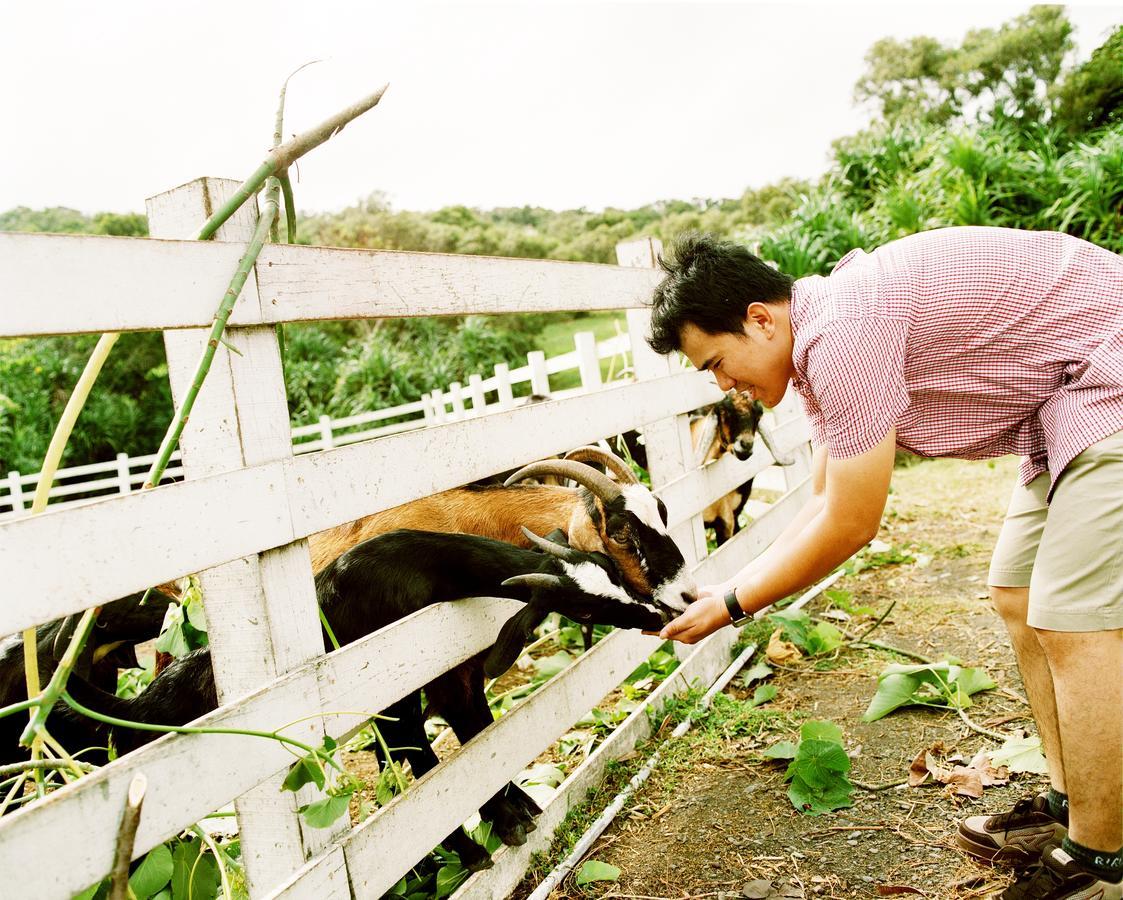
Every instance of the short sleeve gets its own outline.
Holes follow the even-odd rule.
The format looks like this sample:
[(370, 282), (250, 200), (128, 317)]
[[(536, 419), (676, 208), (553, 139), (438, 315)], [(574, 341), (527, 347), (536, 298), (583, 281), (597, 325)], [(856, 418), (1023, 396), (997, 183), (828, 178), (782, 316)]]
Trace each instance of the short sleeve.
[(906, 321), (880, 317), (837, 319), (815, 337), (807, 347), (806, 384), (815, 402), (807, 404), (814, 443), (826, 446), (834, 459), (854, 457), (873, 449), (898, 422), (909, 403), (904, 371), (908, 329)]

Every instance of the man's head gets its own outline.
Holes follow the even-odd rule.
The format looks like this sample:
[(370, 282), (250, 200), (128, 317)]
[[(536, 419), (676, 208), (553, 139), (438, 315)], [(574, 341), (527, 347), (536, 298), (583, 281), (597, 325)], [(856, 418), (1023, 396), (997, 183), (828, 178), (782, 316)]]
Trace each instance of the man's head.
[(659, 354), (681, 349), (697, 368), (712, 371), (721, 389), (737, 388), (770, 407), (781, 401), (792, 373), (792, 337), (788, 312), (792, 279), (774, 269), (738, 244), (719, 240), (709, 235), (688, 234), (675, 242), (672, 261), (660, 261), (667, 276), (654, 291), (650, 344)]

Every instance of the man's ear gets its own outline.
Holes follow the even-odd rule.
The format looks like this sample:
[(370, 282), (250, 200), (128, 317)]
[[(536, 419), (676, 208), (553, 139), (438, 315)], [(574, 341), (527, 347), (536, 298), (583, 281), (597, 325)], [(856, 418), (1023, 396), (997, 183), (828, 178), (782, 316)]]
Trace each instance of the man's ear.
[(508, 669), (515, 663), (531, 633), (545, 618), (550, 610), (544, 606), (531, 601), (503, 625), (495, 643), (490, 650), (484, 662), (484, 672), (490, 678), (496, 678)]
[(745, 316), (745, 322), (746, 334), (749, 334), (752, 330), (757, 329), (761, 331), (764, 337), (770, 338), (776, 329), (776, 321), (772, 310), (768, 304), (754, 301), (747, 306)]

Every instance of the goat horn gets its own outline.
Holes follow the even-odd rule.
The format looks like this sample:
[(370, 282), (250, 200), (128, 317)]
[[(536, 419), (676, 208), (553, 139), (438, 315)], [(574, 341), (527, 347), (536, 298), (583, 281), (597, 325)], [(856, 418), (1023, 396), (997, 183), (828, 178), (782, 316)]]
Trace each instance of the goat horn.
[(640, 482), (629, 465), (623, 460), (615, 455), (596, 446), (584, 446), (572, 450), (565, 454), (564, 459), (579, 462), (595, 462), (603, 465), (615, 474), (621, 484), (634, 484)]
[(580, 552), (540, 536), (524, 526), (520, 526), (523, 534), (534, 546), (548, 554), (567, 562), (577, 562), (580, 556)]
[(716, 412), (710, 412), (703, 418), (702, 423), (699, 427), (699, 433), (697, 441), (694, 446), (695, 460), (695, 465), (700, 467), (710, 460), (714, 442), (718, 435), (718, 421)]
[(555, 589), (562, 586), (563, 582), (558, 576), (542, 573), (529, 573), (512, 576), (502, 582), (502, 586), (525, 586), (531, 588), (542, 588)]
[(544, 475), (556, 475), (573, 480), (587, 489), (604, 502), (611, 502), (621, 496), (621, 487), (603, 474), (590, 466), (571, 460), (544, 460), (527, 465), (506, 479), (505, 486), (533, 477)]
[(757, 429), (757, 433), (761, 438), (775, 461), (778, 465), (787, 466), (791, 465), (796, 461), (795, 457), (790, 450), (782, 450), (778, 447), (774, 436), (771, 427), (762, 420), (759, 424)]

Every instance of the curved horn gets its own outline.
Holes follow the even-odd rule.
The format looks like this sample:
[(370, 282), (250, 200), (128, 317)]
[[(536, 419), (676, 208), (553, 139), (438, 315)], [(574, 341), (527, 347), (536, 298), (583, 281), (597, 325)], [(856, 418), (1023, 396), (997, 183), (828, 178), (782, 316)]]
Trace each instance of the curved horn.
[(709, 461), (713, 444), (718, 434), (718, 421), (716, 412), (710, 412), (703, 418), (702, 423), (699, 427), (698, 438), (694, 443), (695, 465), (700, 467)]
[(796, 461), (794, 455), (789, 451), (781, 450), (777, 445), (770, 426), (762, 420), (758, 425), (757, 434), (761, 437), (774, 460), (778, 465), (785, 466), (791, 465)]
[(585, 487), (604, 502), (611, 502), (621, 495), (621, 487), (603, 474), (589, 466), (572, 460), (544, 460), (527, 465), (506, 479), (503, 485), (508, 486), (525, 479), (542, 475), (556, 475), (570, 479)]
[(584, 446), (572, 450), (566, 453), (564, 459), (580, 462), (592, 462), (601, 464), (614, 473), (621, 484), (632, 484), (640, 483), (634, 472), (626, 462), (615, 455), (596, 446)]
[(567, 562), (578, 562), (581, 556), (580, 552), (566, 546), (561, 545), (536, 534), (525, 526), (520, 526), (522, 533), (534, 546), (548, 554)]
[(556, 589), (564, 584), (561, 578), (557, 576), (543, 573), (529, 573), (512, 576), (501, 582), (502, 586), (523, 586), (531, 588), (539, 588)]

